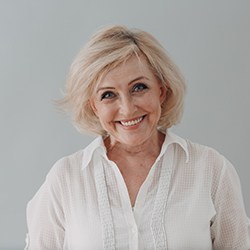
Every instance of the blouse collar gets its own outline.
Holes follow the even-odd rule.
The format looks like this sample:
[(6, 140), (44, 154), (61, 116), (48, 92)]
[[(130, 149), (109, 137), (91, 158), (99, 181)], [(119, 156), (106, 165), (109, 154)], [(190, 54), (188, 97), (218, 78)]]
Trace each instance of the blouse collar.
[[(99, 151), (99, 152), (102, 156), (107, 157), (106, 154), (107, 153), (103, 138), (102, 136), (99, 136), (89, 144), (83, 151), (82, 165), (82, 169), (86, 168), (89, 164), (93, 157), (95, 152)], [(160, 154), (158, 158), (163, 155), (166, 151), (169, 145), (174, 144), (176, 144), (182, 148), (186, 155), (186, 163), (188, 163), (189, 159), (189, 153), (188, 148), (187, 141), (168, 130), (165, 133), (166, 135)]]

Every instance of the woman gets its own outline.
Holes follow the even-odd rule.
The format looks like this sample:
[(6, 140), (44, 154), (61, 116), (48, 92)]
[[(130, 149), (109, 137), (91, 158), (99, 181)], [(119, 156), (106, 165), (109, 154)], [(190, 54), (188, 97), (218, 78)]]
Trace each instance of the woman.
[(182, 113), (185, 86), (181, 75), (160, 44), (149, 34), (140, 30), (131, 30), (121, 26), (113, 26), (102, 30), (95, 34), (75, 59), (71, 68), (64, 98), (61, 103), (70, 110), (74, 123), (80, 131), (89, 131), (100, 135), (86, 148), (57, 162), (49, 173), (44, 184), (29, 203), (27, 209), (27, 218), (28, 222), (27, 249), (98, 249), (176, 249), (180, 250), (211, 249), (250, 249), (250, 224), (245, 211), (238, 176), (230, 162), (213, 149), (185, 140), (170, 132), (169, 128), (179, 121)]

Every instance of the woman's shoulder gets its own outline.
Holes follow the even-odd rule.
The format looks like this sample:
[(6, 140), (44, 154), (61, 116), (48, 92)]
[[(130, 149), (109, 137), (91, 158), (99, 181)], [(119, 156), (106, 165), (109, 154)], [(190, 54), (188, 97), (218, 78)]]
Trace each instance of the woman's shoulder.
[(218, 160), (222, 160), (224, 157), (218, 150), (210, 146), (203, 144), (198, 143), (188, 139), (186, 139), (188, 150), (190, 157), (200, 158), (211, 159), (218, 161)]
[(219, 163), (223, 162), (224, 158), (225, 158), (219, 151), (212, 147), (204, 144), (198, 143), (193, 141), (188, 138), (182, 137), (172, 132), (168, 132), (169, 137), (170, 137), (169, 141), (173, 142), (181, 146), (177, 148), (185, 149), (178, 152), (182, 152), (184, 151), (187, 157), (188, 161), (192, 163), (193, 162), (198, 163), (203, 162), (203, 163), (207, 162), (209, 163), (213, 162), (215, 163)]
[(225, 155), (215, 148), (210, 146), (191, 141), (192, 140), (186, 139), (189, 155), (189, 157), (190, 163), (197, 166), (197, 168), (204, 168), (208, 171), (209, 171), (215, 175), (220, 175), (225, 172), (234, 172), (236, 171), (234, 167), (230, 161)]
[(84, 151), (83, 149), (63, 157), (57, 160), (53, 165), (47, 175), (47, 178), (51, 179), (52, 178), (62, 178), (67, 175), (67, 176), (74, 175), (75, 173), (80, 171), (82, 163), (83, 153), (84, 155)]
[(92, 158), (95, 150), (100, 147), (102, 147), (102, 142), (100, 138), (96, 138), (84, 148), (73, 153), (63, 157), (56, 161), (55, 163), (50, 170), (48, 174), (49, 178), (52, 177), (56, 176), (58, 177), (62, 177), (66, 175), (68, 176), (79, 175), (82, 170), (84, 166), (88, 165)]
[(186, 169), (189, 169), (191, 174), (195, 176), (200, 180), (202, 180), (203, 185), (207, 184), (211, 189), (212, 196), (215, 197), (216, 194), (221, 186), (225, 185), (228, 187), (233, 188), (236, 184), (240, 187), (239, 177), (236, 169), (229, 159), (213, 147), (201, 144), (188, 140), (186, 140), (189, 154), (189, 162), (187, 167), (186, 165)]

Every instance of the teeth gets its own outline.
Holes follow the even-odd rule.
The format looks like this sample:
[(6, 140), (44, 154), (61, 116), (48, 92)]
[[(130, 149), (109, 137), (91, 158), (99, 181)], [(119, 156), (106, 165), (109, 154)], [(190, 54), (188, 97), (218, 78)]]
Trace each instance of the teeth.
[(135, 125), (140, 122), (143, 118), (144, 117), (141, 117), (135, 120), (133, 120), (126, 122), (122, 122), (121, 120), (121, 124), (124, 126), (130, 126)]

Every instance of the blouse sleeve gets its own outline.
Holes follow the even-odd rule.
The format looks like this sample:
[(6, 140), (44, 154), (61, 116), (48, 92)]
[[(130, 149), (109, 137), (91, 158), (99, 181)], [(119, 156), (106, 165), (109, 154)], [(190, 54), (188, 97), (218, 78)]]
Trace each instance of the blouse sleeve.
[(211, 235), (213, 243), (213, 249), (249, 250), (250, 248), (250, 221), (247, 216), (245, 211), (242, 193), (239, 178), (234, 168), (230, 162), (224, 159), (224, 165), (220, 176), (219, 181), (214, 197), (214, 202), (216, 213), (211, 222)]
[(62, 202), (62, 194), (59, 182), (57, 176), (53, 173), (56, 171), (51, 171), (48, 175), (45, 181), (31, 201), (27, 204), (27, 219), (28, 233), (26, 239), (26, 250), (47, 250), (56, 249), (58, 250), (63, 249), (64, 237), (64, 216)]

